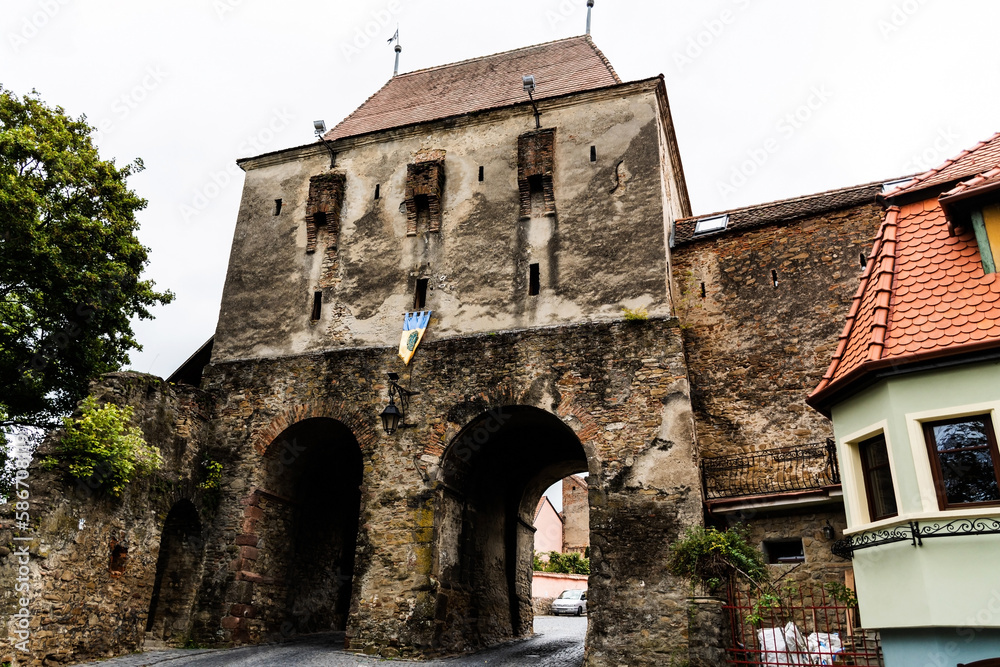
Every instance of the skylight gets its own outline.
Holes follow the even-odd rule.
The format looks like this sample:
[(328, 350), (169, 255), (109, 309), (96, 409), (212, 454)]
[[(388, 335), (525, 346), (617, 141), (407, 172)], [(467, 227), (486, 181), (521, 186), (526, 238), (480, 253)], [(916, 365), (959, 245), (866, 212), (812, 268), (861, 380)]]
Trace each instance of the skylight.
[(727, 213), (723, 215), (710, 217), (699, 220), (696, 224), (694, 234), (697, 235), (715, 231), (723, 230), (727, 228), (729, 217)]
[(914, 178), (906, 178), (883, 183), (881, 191), (883, 195), (892, 191), (899, 187), (912, 181)]

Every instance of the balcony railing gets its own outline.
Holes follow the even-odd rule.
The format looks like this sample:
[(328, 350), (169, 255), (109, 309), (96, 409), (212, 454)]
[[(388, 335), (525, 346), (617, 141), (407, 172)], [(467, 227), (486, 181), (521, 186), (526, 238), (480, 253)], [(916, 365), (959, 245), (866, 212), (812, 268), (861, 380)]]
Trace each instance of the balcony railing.
[(790, 492), (816, 490), (840, 484), (840, 474), (834, 441), (771, 449), (757, 452), (702, 459), (701, 465), (705, 496), (705, 500), (768, 495)]

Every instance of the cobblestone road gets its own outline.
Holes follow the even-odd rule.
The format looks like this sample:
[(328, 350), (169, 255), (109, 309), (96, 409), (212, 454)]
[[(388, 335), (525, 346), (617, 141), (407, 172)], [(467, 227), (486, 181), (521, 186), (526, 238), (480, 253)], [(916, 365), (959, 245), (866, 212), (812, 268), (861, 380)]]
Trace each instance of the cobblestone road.
[(165, 667), (272, 667), (276, 666), (333, 667), (351, 667), (383, 664), (455, 667), (470, 667), (474, 665), (489, 665), (493, 667), (510, 667), (526, 665), (538, 665), (546, 667), (581, 667), (587, 623), (586, 617), (535, 617), (535, 637), (517, 641), (469, 656), (425, 662), (390, 661), (358, 656), (343, 651), (340, 635), (318, 635), (298, 641), (275, 645), (247, 647), (221, 650), (175, 650), (157, 651), (87, 664), (111, 667), (144, 667), (158, 665)]

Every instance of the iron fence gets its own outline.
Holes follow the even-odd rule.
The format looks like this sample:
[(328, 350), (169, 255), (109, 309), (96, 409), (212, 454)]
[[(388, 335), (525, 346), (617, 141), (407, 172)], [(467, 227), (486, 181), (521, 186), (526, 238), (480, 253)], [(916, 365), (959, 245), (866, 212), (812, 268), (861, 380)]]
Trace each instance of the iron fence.
[(725, 664), (764, 667), (783, 667), (805, 665), (850, 665), (872, 667), (884, 667), (878, 634), (857, 627), (859, 619), (856, 606), (842, 587), (838, 594), (823, 588), (805, 590), (793, 588), (782, 589), (780, 593), (762, 591), (745, 585), (730, 585), (729, 600), (725, 608), (728, 614), (731, 636)]
[(786, 492), (815, 490), (840, 484), (840, 475), (834, 441), (771, 449), (757, 452), (702, 459), (702, 474), (705, 496), (707, 500), (748, 496), (767, 495)]

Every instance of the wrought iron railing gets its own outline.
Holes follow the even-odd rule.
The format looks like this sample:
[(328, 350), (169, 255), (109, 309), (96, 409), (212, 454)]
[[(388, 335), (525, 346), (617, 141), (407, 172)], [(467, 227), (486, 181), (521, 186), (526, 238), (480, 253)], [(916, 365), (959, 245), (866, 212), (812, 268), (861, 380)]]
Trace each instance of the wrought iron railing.
[(814, 490), (840, 484), (840, 474), (834, 441), (771, 449), (751, 453), (701, 459), (703, 487), (706, 500), (751, 496), (768, 495), (778, 493)]

